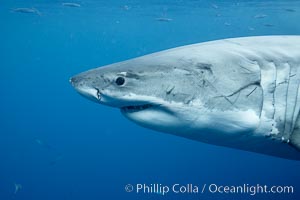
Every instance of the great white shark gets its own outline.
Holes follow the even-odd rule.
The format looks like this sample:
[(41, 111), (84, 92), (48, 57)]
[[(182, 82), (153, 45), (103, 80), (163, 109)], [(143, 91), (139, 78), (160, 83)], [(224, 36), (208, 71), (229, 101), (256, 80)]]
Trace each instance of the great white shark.
[(300, 103), (300, 36), (258, 36), (226, 39), (206, 42), (179, 47), (155, 53), (94, 69), (78, 74), (70, 79), (71, 84), (82, 95), (95, 102), (120, 109), (123, 115), (134, 122), (144, 127), (206, 143), (234, 148), (294, 160), (300, 160), (300, 119), (299, 115)]

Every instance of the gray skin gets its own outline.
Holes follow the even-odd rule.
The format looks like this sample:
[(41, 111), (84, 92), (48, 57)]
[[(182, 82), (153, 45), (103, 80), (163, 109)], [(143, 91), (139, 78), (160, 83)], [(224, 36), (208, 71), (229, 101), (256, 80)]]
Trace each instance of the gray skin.
[(298, 69), (300, 65), (300, 36), (262, 36), (228, 39), (196, 44), (180, 47), (93, 69), (75, 76), (70, 79), (73, 86), (80, 94), (98, 103), (121, 109), (122, 114), (134, 122), (144, 127), (206, 143), (223, 146), (295, 160), (300, 160), (300, 121), (299, 117), (300, 97)]

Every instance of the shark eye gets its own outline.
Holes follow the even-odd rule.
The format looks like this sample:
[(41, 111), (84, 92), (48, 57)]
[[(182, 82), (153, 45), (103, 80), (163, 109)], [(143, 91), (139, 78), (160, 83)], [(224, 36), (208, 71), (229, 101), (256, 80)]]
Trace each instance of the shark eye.
[(115, 82), (116, 84), (120, 86), (124, 84), (125, 82), (125, 78), (123, 77), (118, 77)]

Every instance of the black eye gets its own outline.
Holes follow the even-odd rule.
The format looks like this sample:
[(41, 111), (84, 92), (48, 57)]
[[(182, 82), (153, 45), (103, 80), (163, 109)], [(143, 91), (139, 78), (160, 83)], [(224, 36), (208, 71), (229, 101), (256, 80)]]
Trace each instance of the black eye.
[(116, 84), (120, 86), (124, 84), (125, 83), (125, 79), (122, 77), (118, 77), (115, 82), (116, 82)]

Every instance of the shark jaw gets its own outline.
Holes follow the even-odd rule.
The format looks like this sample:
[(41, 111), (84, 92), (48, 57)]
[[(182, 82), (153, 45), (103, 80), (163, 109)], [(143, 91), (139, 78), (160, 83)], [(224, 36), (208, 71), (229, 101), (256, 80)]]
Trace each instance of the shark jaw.
[(123, 107), (120, 109), (122, 114), (127, 118), (132, 121), (144, 127), (159, 131), (170, 133), (176, 132), (176, 130), (183, 128), (183, 121), (180, 120), (175, 112), (172, 111), (168, 105), (164, 104), (142, 104), (144, 105), (129, 106)]
[[(130, 120), (144, 127), (159, 131), (166, 132), (172, 132), (182, 126), (182, 122), (178, 118), (177, 111), (173, 109), (173, 105), (171, 102), (167, 102), (162, 99), (150, 96), (136, 95), (131, 93), (117, 100), (102, 94), (102, 99), (103, 103), (108, 104), (112, 103), (113, 107), (118, 107), (123, 115)], [(116, 104), (118, 100), (119, 105)]]
[(162, 99), (155, 97), (142, 95), (138, 95), (130, 93), (125, 96), (119, 97), (121, 96), (116, 97), (116, 96), (107, 92), (106, 93), (102, 92), (95, 88), (82, 88), (77, 90), (81, 95), (95, 102), (116, 108), (119, 108), (121, 112), (125, 117), (134, 122), (144, 127), (159, 131), (171, 133), (178, 131), (178, 129), (188, 126), (188, 124), (183, 124), (183, 122), (187, 120), (177, 118), (181, 115), (177, 115), (182, 109), (182, 104), (179, 110), (177, 103), (167, 102)]
[(155, 97), (145, 96), (136, 95), (131, 93), (125, 96), (120, 97), (116, 97), (112, 94), (100, 92), (100, 89), (84, 86), (80, 86), (76, 85), (75, 89), (79, 94), (88, 99), (94, 102), (117, 108), (119, 108), (121, 112), (125, 117), (134, 122), (144, 127), (160, 131), (166, 132), (170, 132), (170, 127), (177, 127), (180, 123), (175, 114), (170, 110), (168, 108), (167, 104), (162, 100)]
[(167, 101), (153, 96), (139, 95), (131, 93), (124, 96), (118, 96), (106, 91), (103, 92), (96, 88), (87, 87), (84, 86), (74, 87), (83, 96), (95, 102), (120, 109), (123, 115), (130, 120), (146, 128), (181, 136), (186, 137), (186, 134), (199, 134), (200, 137), (206, 138), (205, 132), (216, 132), (228, 134), (244, 132), (246, 130), (250, 130), (254, 131), (257, 127), (258, 123), (258, 116), (252, 110), (244, 111), (231, 111), (225, 112), (205, 109), (201, 102), (192, 102), (189, 104), (179, 103), (181, 102)]

